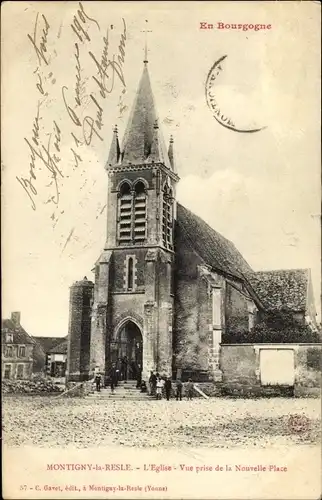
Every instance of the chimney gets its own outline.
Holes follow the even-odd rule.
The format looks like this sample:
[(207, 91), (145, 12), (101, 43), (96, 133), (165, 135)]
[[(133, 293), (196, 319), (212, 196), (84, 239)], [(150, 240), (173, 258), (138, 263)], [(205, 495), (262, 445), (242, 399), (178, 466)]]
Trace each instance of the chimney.
[(12, 312), (11, 315), (11, 320), (16, 328), (20, 326), (20, 322), (21, 314), (20, 312)]

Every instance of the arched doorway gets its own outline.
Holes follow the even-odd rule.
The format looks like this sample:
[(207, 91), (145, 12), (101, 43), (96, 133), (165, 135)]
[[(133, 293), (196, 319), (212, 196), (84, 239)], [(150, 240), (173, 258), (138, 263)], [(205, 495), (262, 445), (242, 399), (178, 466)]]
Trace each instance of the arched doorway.
[(116, 343), (117, 360), (121, 360), (127, 357), (127, 379), (132, 380), (137, 379), (140, 372), (142, 372), (143, 358), (143, 341), (141, 332), (138, 326), (133, 322), (129, 320), (122, 327), (117, 334)]

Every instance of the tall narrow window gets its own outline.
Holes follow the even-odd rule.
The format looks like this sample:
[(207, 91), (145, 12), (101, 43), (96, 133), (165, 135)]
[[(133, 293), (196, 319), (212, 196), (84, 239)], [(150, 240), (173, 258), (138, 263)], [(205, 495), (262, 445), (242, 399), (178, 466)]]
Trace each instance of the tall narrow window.
[(251, 331), (251, 329), (255, 326), (256, 322), (256, 317), (257, 309), (255, 305), (252, 301), (249, 300), (248, 303), (248, 330)]
[(11, 365), (5, 365), (4, 378), (6, 379), (10, 379), (11, 377)]
[(18, 356), (21, 357), (25, 357), (26, 355), (26, 350), (25, 346), (19, 346), (19, 352)]
[(8, 344), (5, 348), (5, 357), (12, 357), (13, 355), (13, 346), (8, 346)]
[(212, 336), (213, 342), (213, 347), (221, 343), (221, 330), (222, 322), (221, 313), (222, 315), (221, 306), (221, 288), (212, 288), (212, 318), (213, 338)]
[(172, 204), (173, 204), (172, 192), (170, 188), (166, 185), (163, 192), (163, 206), (162, 225), (162, 229), (163, 243), (166, 248), (173, 249), (173, 208)]
[(213, 288), (212, 291), (212, 315), (213, 329), (217, 329), (221, 328), (221, 289), (217, 288)]
[(146, 197), (144, 184), (141, 182), (137, 182), (135, 185), (134, 213), (134, 243), (144, 241), (146, 237)]
[(129, 290), (133, 290), (134, 286), (134, 280), (133, 263), (133, 259), (131, 256), (128, 260), (127, 280), (127, 289)]
[(119, 209), (119, 241), (122, 243), (127, 243), (131, 242), (132, 228), (132, 197), (130, 185), (127, 183), (123, 183), (120, 190)]

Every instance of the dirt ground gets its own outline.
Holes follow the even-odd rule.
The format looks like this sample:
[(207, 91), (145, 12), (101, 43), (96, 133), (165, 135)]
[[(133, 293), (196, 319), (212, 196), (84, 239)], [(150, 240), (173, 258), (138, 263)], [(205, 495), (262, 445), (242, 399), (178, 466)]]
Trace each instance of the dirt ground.
[(119, 401), (95, 400), (41, 396), (12, 396), (3, 398), (3, 443), (10, 446), (29, 445), (43, 447), (61, 447), (76, 446), (80, 448), (95, 446), (119, 446), (160, 447), (195, 446), (218, 448), (247, 447), (261, 448), (273, 446), (302, 444), (314, 445), (320, 442), (320, 430), (321, 404), (319, 399), (292, 399), (276, 398), (252, 400), (215, 398), (206, 401), (199, 398), (191, 401)]

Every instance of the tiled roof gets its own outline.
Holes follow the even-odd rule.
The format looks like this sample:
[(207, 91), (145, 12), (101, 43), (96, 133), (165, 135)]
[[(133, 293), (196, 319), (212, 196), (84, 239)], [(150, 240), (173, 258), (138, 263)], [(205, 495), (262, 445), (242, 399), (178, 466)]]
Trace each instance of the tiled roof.
[(49, 352), (55, 354), (67, 354), (67, 342), (68, 344), (67, 338), (61, 342), (51, 348)]
[(11, 319), (6, 319), (2, 320), (2, 328), (1, 341), (2, 343), (6, 343), (5, 334), (7, 329), (7, 333), (12, 333), (13, 335), (13, 344), (34, 344), (33, 340), (21, 325), (17, 326), (13, 323)]
[(296, 312), (305, 311), (307, 307), (307, 295), (310, 273), (308, 269), (292, 269), (290, 270), (282, 270), (262, 271), (251, 274), (250, 280), (253, 287), (261, 299), (265, 307), (270, 310), (274, 310), (284, 308)]
[(177, 206), (177, 230), (182, 238), (186, 239), (187, 241), (204, 261), (214, 269), (247, 282), (246, 276), (253, 271), (237, 249), (234, 244), (212, 228), (199, 217), (178, 203)]
[(51, 349), (60, 343), (64, 340), (64, 337), (40, 337), (34, 336), (33, 339), (38, 343), (36, 344), (40, 345), (44, 352), (45, 353), (47, 353), (51, 351)]

